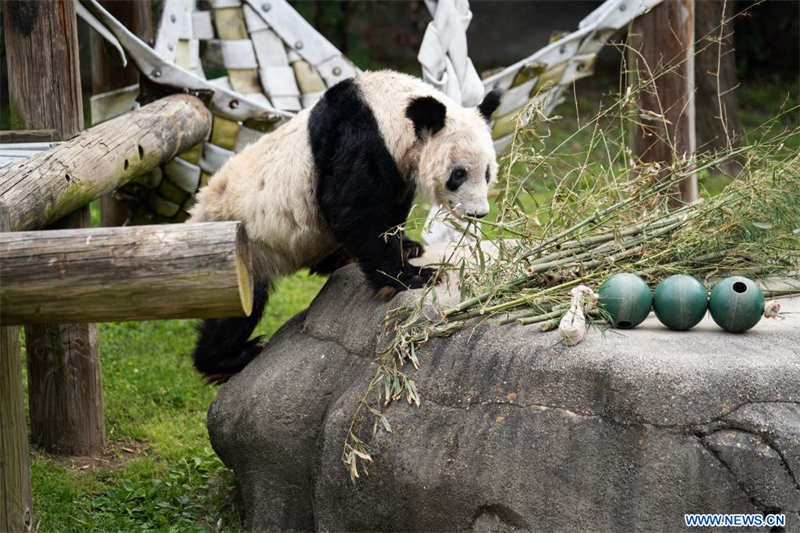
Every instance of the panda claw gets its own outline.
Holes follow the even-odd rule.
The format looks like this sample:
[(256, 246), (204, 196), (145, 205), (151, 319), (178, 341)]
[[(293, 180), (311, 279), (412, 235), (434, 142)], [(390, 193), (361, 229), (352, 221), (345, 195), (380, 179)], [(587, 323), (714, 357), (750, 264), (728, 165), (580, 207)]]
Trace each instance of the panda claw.
[(420, 243), (404, 236), (402, 245), (404, 254), (406, 259), (414, 259), (422, 256), (425, 252), (424, 246)]

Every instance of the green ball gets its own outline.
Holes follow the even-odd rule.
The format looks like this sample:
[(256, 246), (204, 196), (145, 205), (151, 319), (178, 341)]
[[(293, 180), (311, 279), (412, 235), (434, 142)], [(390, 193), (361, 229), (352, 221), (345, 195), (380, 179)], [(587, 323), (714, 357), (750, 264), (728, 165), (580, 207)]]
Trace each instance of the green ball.
[(720, 327), (729, 332), (737, 333), (746, 331), (756, 325), (761, 319), (765, 306), (764, 296), (759, 287), (750, 279), (737, 276), (724, 279), (716, 284), (710, 293), (709, 306), (712, 318)]
[(687, 330), (698, 324), (704, 318), (708, 305), (708, 295), (705, 287), (698, 279), (685, 275), (673, 275), (662, 281), (655, 290), (653, 301), (654, 310), (658, 319), (667, 327), (674, 330)]
[(652, 307), (652, 296), (649, 286), (637, 275), (626, 273), (621, 273), (613, 276), (604, 282), (599, 290), (599, 305), (611, 316), (612, 324), (615, 328), (626, 329), (634, 328), (646, 319)]

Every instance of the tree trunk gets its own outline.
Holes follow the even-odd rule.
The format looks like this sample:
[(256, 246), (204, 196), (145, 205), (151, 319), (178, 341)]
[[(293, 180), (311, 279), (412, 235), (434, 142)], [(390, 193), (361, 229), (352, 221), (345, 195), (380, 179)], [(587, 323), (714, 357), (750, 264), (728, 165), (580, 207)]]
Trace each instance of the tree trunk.
[(37, 232), (0, 233), (0, 276), (4, 283), (0, 298), (0, 320), (4, 325), (190, 318), (208, 318), (249, 315), (252, 307), (246, 232), (239, 221)]
[[(82, 130), (83, 112), (78, 53), (77, 25), (74, 2), (69, 0), (7, 1), (4, 19), (6, 51), (9, 71), (12, 127), (16, 129), (55, 129), (64, 140), (71, 138)], [(37, 326), (26, 328), (31, 423), (33, 440), (48, 450), (72, 454), (83, 454), (103, 450), (105, 436), (96, 324)], [(62, 221), (62, 226), (88, 224), (90, 215), (86, 205)]]
[[(691, 155), (695, 149), (695, 100), (693, 96), (694, 74), (694, 0), (666, 0), (635, 20), (630, 35), (630, 47), (641, 55), (631, 52), (629, 56), (631, 67), (639, 81), (648, 85), (639, 94), (640, 108), (655, 119), (642, 119), (643, 126), (634, 132), (634, 151), (643, 162), (671, 165), (676, 159)], [(697, 187), (696, 176), (691, 176), (681, 181), (677, 197), (682, 202), (691, 202), (697, 199)]]
[[(92, 67), (92, 94), (97, 95), (139, 83), (139, 72), (131, 62), (123, 68), (118, 59), (108, 52), (106, 41), (96, 32), (91, 33)], [(101, 0), (101, 5), (134, 34), (146, 42), (152, 42), (153, 32), (152, 10), (149, 1), (135, 0)], [(124, 203), (114, 198), (113, 193), (108, 193), (100, 197), (100, 225), (106, 227), (123, 225), (130, 217), (130, 210)], [(96, 124), (101, 121), (92, 115), (92, 123)]]
[[(31, 531), (33, 524), (33, 511), (30, 475), (28, 441), (24, 407), (24, 394), (19, 343), (19, 334), (17, 326), (7, 327), (2, 326), (0, 330), (0, 466), (0, 531), (6, 532)], [(7, 232), (10, 228), (8, 216), (5, 206), (0, 205), (0, 232)]]
[[(718, 0), (705, 0), (697, 3), (696, 18), (696, 33), (698, 41), (698, 52), (695, 59), (696, 99), (698, 103), (696, 118), (697, 142), (699, 150), (721, 150), (735, 147), (737, 137), (742, 130), (739, 118), (737, 89), (738, 83), (735, 58), (733, 21), (725, 21), (735, 15), (735, 6), (732, 1)], [(721, 164), (721, 170), (730, 175), (735, 176), (741, 171), (741, 164), (734, 160)]]

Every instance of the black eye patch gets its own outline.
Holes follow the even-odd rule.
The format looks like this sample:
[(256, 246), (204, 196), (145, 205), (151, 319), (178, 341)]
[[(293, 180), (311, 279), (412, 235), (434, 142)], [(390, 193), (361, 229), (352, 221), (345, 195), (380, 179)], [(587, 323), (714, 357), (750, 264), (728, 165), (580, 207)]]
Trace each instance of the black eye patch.
[(451, 191), (457, 190), (467, 179), (468, 173), (464, 168), (458, 167), (453, 170), (446, 183), (446, 187)]

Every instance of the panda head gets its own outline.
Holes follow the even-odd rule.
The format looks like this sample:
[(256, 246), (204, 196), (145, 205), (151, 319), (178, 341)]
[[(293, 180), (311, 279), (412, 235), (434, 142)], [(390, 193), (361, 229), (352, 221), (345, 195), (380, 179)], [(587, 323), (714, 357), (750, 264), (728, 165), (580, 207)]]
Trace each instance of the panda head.
[(428, 199), (448, 208), (458, 217), (467, 216), (480, 218), (489, 214), (488, 187), (497, 179), (497, 162), (489, 124), (490, 117), (499, 105), (501, 91), (490, 91), (477, 108), (468, 109), (456, 104), (445, 97), (424, 96), (413, 98), (406, 109), (406, 117), (412, 121), (416, 137), (417, 183), (423, 195)]

